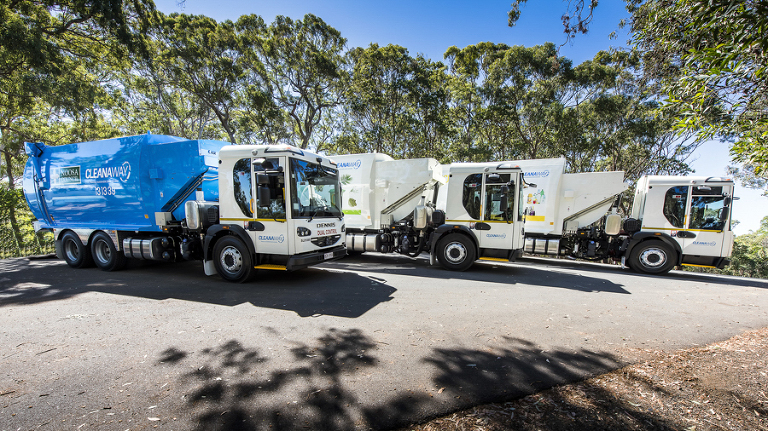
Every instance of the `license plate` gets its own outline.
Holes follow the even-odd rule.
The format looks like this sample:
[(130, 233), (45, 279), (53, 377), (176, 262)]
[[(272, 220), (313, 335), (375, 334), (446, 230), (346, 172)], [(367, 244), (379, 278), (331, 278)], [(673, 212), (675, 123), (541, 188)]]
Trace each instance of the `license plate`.
[(324, 254), (324, 258), (325, 260), (330, 259), (334, 258), (333, 257), (333, 252), (329, 252)]

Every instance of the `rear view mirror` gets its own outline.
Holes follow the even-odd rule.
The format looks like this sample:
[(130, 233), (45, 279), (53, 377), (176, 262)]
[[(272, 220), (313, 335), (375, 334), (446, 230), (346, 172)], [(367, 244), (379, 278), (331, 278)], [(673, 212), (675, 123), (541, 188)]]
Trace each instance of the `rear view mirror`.
[(269, 207), (271, 203), (271, 194), (269, 186), (263, 186), (259, 185), (257, 189), (257, 194), (258, 206), (263, 207)]

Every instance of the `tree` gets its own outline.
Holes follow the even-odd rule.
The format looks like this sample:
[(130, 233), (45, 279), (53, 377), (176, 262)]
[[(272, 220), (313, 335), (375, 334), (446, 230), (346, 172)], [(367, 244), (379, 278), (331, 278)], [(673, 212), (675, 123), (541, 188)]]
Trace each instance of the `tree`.
[(160, 15), (160, 21), (152, 35), (159, 42), (161, 62), (152, 65), (163, 67), (168, 76), (178, 87), (195, 96), (218, 120), (227, 135), (230, 142), (237, 143), (237, 102), (239, 93), (243, 87), (243, 82), (246, 72), (241, 63), (242, 53), (239, 49), (237, 36), (234, 23), (230, 21), (219, 23), (209, 17), (180, 14), (172, 14), (168, 16)]
[[(122, 66), (127, 55), (132, 52), (144, 54), (144, 48), (142, 32), (154, 7), (150, 0), (70, 1), (66, 0), (34, 1), (5, 1), (0, 6), (0, 100), (0, 151), (5, 162), (4, 174), (8, 180), (9, 193), (15, 193), (17, 179), (23, 158), (23, 142), (48, 138), (40, 132), (60, 126), (44, 121), (37, 129), (28, 126), (41, 118), (62, 122), (63, 127), (78, 126), (88, 122), (95, 124), (101, 116), (100, 110), (112, 104), (105, 86), (111, 79), (113, 70)], [(11, 205), (9, 212), (10, 223), (18, 243), (21, 237), (15, 211)], [(113, 133), (95, 126), (93, 132)]]
[(442, 160), (447, 154), (447, 141), (449, 137), (447, 110), (450, 95), (444, 65), (423, 58), (410, 56), (406, 48), (395, 45), (380, 46), (375, 43), (366, 48), (357, 48), (348, 53), (351, 66), (350, 78), (345, 95), (345, 114), (347, 121), (342, 132), (336, 141), (336, 152), (385, 152), (395, 157), (434, 157)]
[(286, 113), (291, 125), (291, 130), (301, 148), (305, 149), (313, 142), (316, 151), (321, 151), (326, 143), (313, 141), (315, 131), (324, 119), (324, 115), (342, 102), (341, 97), (344, 84), (343, 63), (343, 52), (346, 42), (339, 32), (314, 15), (308, 13), (303, 19), (295, 21), (287, 17), (278, 16), (268, 28), (266, 37), (258, 47), (269, 78), (273, 101)]
[[(763, 187), (768, 179), (768, 117), (764, 115), (768, 105), (768, 39), (764, 36), (768, 25), (768, 3), (761, 0), (625, 0), (632, 15), (630, 22), (634, 47), (644, 56), (645, 68), (644, 73), (645, 83), (657, 96), (666, 117), (673, 119), (675, 128), (683, 135), (697, 134), (700, 140), (719, 138), (732, 143), (731, 153), (735, 161), (743, 164), (750, 175), (758, 180), (746, 183)], [(568, 2), (568, 9), (563, 16), (564, 29), (569, 38), (579, 33), (587, 32), (597, 0), (573, 0)], [(513, 26), (520, 17), (520, 6), (528, 0), (515, 0), (509, 12), (509, 25)]]
[(750, 165), (757, 176), (768, 179), (768, 117), (764, 114), (768, 106), (768, 39), (764, 36), (768, 25), (768, 3), (757, 0), (734, 1), (718, 0), (651, 0), (643, 2), (631, 2), (633, 39), (635, 46), (643, 52), (649, 66), (646, 70), (648, 80), (656, 80), (666, 98), (664, 107), (675, 114), (679, 130), (697, 132), (701, 138), (719, 137), (734, 140), (731, 152), (735, 160)]

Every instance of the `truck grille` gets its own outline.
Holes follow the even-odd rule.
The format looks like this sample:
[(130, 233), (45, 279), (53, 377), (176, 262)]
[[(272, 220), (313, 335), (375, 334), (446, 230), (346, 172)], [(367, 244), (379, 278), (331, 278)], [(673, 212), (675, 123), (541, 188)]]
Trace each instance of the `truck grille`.
[(324, 247), (332, 245), (339, 241), (341, 235), (333, 235), (329, 236), (313, 238), (311, 241), (313, 244), (319, 247)]

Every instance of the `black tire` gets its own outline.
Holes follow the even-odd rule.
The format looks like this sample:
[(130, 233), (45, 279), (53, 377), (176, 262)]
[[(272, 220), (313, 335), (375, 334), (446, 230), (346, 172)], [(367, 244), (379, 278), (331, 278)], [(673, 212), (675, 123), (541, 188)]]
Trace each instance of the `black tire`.
[(93, 264), (89, 248), (84, 245), (78, 236), (78, 235), (70, 231), (63, 234), (61, 238), (61, 245), (63, 257), (66, 263), (73, 268), (86, 268), (92, 266)]
[(677, 253), (667, 244), (661, 241), (655, 240), (649, 240), (641, 243), (632, 250), (629, 261), (630, 268), (637, 272), (649, 274), (664, 274), (670, 271), (676, 265), (677, 257)]
[(111, 238), (105, 232), (99, 232), (91, 239), (90, 246), (91, 255), (96, 266), (104, 271), (116, 271), (124, 268), (127, 260), (123, 252), (117, 250)]
[(475, 246), (470, 238), (464, 235), (457, 233), (452, 233), (445, 236), (438, 241), (435, 252), (438, 261), (443, 268), (454, 271), (464, 271), (471, 267), (476, 259), (476, 255)]
[(256, 273), (249, 250), (246, 246), (239, 238), (232, 236), (227, 236), (217, 241), (215, 245), (213, 254), (215, 267), (219, 275), (224, 279), (231, 282), (242, 283), (252, 280)]

